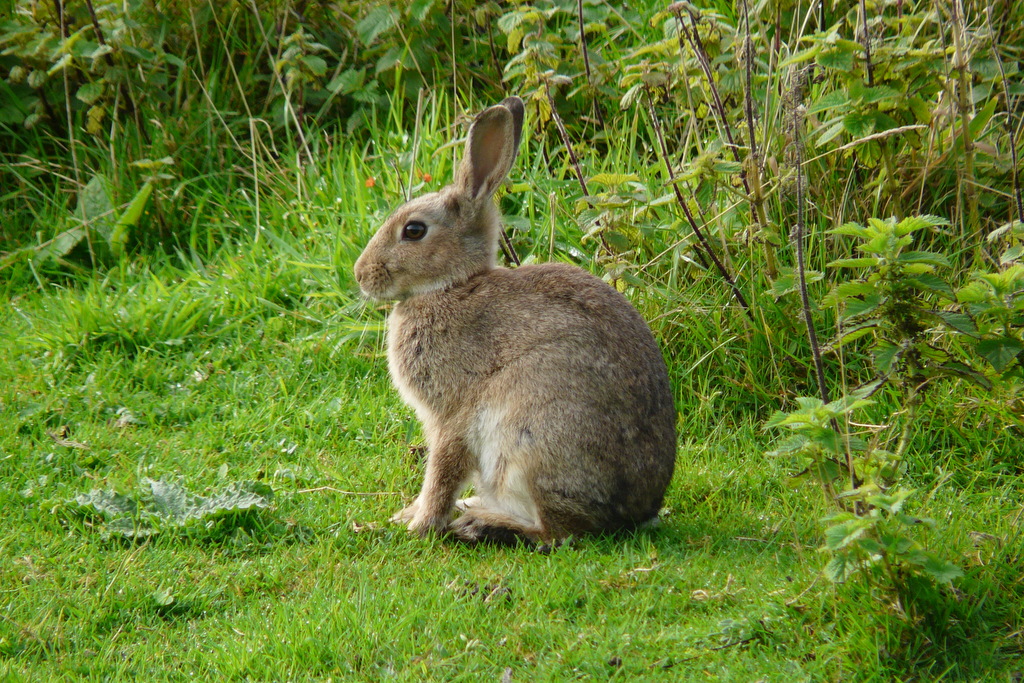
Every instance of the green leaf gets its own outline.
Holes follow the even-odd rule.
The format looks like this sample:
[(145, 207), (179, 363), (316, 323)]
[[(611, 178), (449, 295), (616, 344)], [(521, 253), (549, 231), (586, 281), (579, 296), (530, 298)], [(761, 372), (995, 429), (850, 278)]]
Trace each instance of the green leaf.
[(849, 104), (849, 96), (844, 90), (835, 90), (815, 100), (808, 109), (808, 114), (812, 114), (840, 107)]
[(883, 374), (887, 374), (891, 369), (893, 364), (901, 353), (900, 352), (901, 347), (885, 342), (880, 342), (873, 353), (873, 361), (875, 365)]
[(314, 55), (305, 55), (300, 58), (309, 71), (316, 76), (320, 77), (324, 76), (327, 70), (327, 62), (321, 57)]
[(937, 266), (947, 267), (951, 267), (950, 261), (945, 255), (937, 253), (925, 251), (908, 251), (900, 254), (897, 258), (897, 262), (902, 263), (924, 263)]
[(977, 138), (991, 119), (995, 111), (997, 103), (997, 98), (992, 98), (986, 104), (969, 122), (968, 126), (972, 139), (977, 139)]
[(862, 95), (862, 100), (866, 103), (877, 103), (884, 100), (900, 98), (901, 94), (896, 89), (886, 85), (879, 85), (877, 86), (864, 88)]
[(938, 582), (947, 584), (956, 579), (963, 577), (964, 573), (959, 567), (949, 562), (942, 559), (931, 553), (922, 553), (923, 557), (917, 562), (923, 572)]
[(432, 8), (435, 0), (413, 0), (408, 7), (409, 16), (416, 22), (423, 22), (423, 21)]
[(629, 239), (620, 232), (612, 230), (607, 230), (602, 235), (609, 247), (618, 252), (624, 252), (629, 250), (632, 246)]
[(1024, 349), (1024, 343), (1012, 337), (1005, 336), (997, 338), (981, 340), (975, 347), (978, 353), (989, 362), (997, 372), (1002, 373), (1016, 358)]
[(871, 294), (862, 299), (852, 298), (847, 300), (845, 309), (842, 316), (845, 319), (849, 319), (862, 316), (872, 312), (880, 306), (882, 302), (882, 297), (877, 294)]
[(150, 182), (146, 182), (135, 195), (115, 224), (109, 236), (109, 245), (114, 256), (119, 257), (124, 249), (130, 229), (136, 227), (144, 211), (146, 205), (152, 193), (153, 187)]
[(113, 225), (113, 206), (110, 195), (109, 182), (106, 177), (101, 174), (95, 174), (82, 190), (79, 197), (80, 206), (83, 218), (88, 224), (93, 233), (100, 236), (109, 243)]
[(852, 135), (857, 138), (863, 137), (868, 135), (874, 131), (875, 123), (875, 118), (869, 114), (865, 114), (860, 112), (852, 112), (844, 117), (842, 122), (845, 129)]
[(872, 235), (872, 231), (859, 224), (852, 222), (848, 222), (838, 227), (828, 231), (828, 234), (835, 234), (852, 236), (866, 239)]
[(76, 93), (76, 98), (86, 104), (92, 104), (102, 96), (105, 87), (102, 81), (87, 83), (81, 86)]
[(396, 12), (386, 5), (374, 7), (362, 20), (357, 23), (355, 29), (360, 42), (365, 46), (370, 46), (380, 34), (393, 28), (396, 24)]
[(850, 72), (854, 66), (854, 51), (840, 47), (836, 47), (828, 50), (824, 50), (817, 55), (817, 61), (820, 66), (846, 72)]
[(970, 336), (978, 336), (978, 329), (972, 318), (968, 314), (951, 311), (938, 311), (936, 314), (945, 324), (954, 329)]
[(1024, 253), (1024, 245), (1018, 245), (1008, 249), (1000, 258), (1000, 265), (1008, 265), (1020, 259)]
[(931, 273), (921, 273), (905, 280), (909, 284), (914, 286), (919, 290), (937, 293), (945, 297), (950, 300), (955, 300), (955, 295), (951, 287), (947, 284), (945, 280)]
[(837, 267), (860, 268), (880, 265), (882, 259), (878, 257), (860, 257), (858, 258), (840, 259), (829, 263), (828, 267)]
[(843, 583), (861, 568), (861, 564), (854, 558), (846, 554), (841, 554), (836, 556), (828, 563), (823, 572), (828, 579), (835, 583)]
[(828, 528), (825, 532), (825, 547), (831, 550), (839, 550), (855, 542), (865, 534), (870, 526), (870, 521), (862, 518), (855, 518)]
[(589, 182), (607, 187), (610, 186), (617, 186), (627, 182), (636, 182), (640, 178), (635, 174), (607, 173), (600, 173), (591, 177)]
[(949, 221), (944, 218), (932, 215), (923, 215), (919, 216), (911, 216), (899, 222), (895, 227), (896, 235), (903, 236), (925, 228), (949, 225)]

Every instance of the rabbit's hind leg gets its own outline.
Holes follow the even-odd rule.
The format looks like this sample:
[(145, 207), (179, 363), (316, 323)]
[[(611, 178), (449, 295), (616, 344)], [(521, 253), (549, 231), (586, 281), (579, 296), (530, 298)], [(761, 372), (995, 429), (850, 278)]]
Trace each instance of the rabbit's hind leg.
[(499, 509), (472, 506), (467, 508), (465, 513), (451, 524), (450, 532), (455, 538), (468, 543), (482, 542), (503, 545), (514, 545), (523, 541), (534, 542), (541, 538), (543, 534), (541, 528)]

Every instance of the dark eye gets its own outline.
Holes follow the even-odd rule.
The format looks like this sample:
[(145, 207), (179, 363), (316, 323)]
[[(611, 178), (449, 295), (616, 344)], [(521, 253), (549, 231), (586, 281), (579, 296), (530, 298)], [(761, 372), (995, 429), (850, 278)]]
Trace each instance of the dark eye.
[(402, 239), (405, 241), (418, 241), (427, 235), (427, 226), (421, 222), (411, 221), (404, 226), (402, 233)]

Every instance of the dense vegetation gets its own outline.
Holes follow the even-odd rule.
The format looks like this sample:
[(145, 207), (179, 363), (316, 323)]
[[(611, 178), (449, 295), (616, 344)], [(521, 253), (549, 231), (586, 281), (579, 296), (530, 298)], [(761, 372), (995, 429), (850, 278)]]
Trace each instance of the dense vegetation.
[[(1021, 517), (1024, 469), (1024, 235), (1020, 175), (1024, 5), (1008, 0), (634, 3), (546, 0), (533, 3), (240, 3), (67, 0), (17, 3), (0, 15), (0, 280), (7, 302), (0, 315), (0, 508), (2, 515), (0, 582), (0, 670), (12, 676), (313, 677), (693, 677), (817, 679), (1016, 679), (1024, 651)], [(461, 548), (415, 539), (380, 524), (416, 483), (416, 424), (388, 387), (381, 353), (384, 313), (359, 302), (350, 273), (354, 258), (390, 206), (448, 181), (468, 115), (511, 92), (527, 100), (529, 134), (504, 198), (510, 263), (559, 259), (589, 268), (626, 293), (650, 322), (668, 358), (680, 410), (679, 466), (662, 529), (628, 538), (593, 539), (540, 556), (521, 549)]]

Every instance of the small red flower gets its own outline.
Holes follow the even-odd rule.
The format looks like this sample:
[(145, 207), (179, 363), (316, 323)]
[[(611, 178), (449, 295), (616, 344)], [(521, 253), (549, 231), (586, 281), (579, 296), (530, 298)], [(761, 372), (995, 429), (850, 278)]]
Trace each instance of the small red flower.
[(365, 183), (365, 187), (368, 188), (372, 188), (375, 186), (376, 182), (375, 178), (371, 177), (370, 177), (366, 179)]

